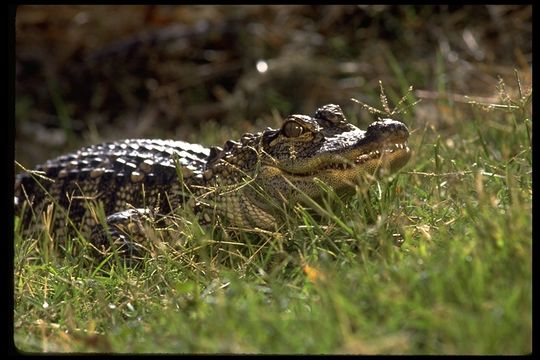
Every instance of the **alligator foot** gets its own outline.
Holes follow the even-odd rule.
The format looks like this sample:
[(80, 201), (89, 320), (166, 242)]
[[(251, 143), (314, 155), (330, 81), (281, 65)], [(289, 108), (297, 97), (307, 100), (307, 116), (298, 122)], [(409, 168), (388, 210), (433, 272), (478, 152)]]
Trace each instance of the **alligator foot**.
[(91, 237), (91, 241), (102, 255), (108, 254), (110, 250), (116, 250), (122, 257), (139, 257), (147, 251), (144, 245), (149, 243), (149, 231), (150, 227), (155, 221), (154, 214), (148, 209), (140, 208), (138, 209), (131, 209), (115, 213), (106, 218), (106, 227), (98, 223), (92, 230)]

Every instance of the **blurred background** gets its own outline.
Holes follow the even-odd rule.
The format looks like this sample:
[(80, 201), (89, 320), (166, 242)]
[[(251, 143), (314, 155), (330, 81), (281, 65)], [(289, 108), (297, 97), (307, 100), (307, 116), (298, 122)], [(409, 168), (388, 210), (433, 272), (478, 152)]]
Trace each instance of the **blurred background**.
[(516, 70), (524, 86), (532, 87), (532, 5), (481, 5), (393, 6), (389, 5), (281, 6), (21, 6), (16, 9), (15, 98), (16, 160), (28, 167), (84, 145), (123, 138), (170, 138), (220, 146), (228, 138), (237, 138), (245, 132), (280, 126), (280, 118), (292, 113), (313, 114), (317, 107), (329, 103), (340, 104), (352, 122), (364, 127), (378, 117), (350, 99), (354, 98), (382, 110), (379, 82), (383, 85), (391, 107), (397, 105), (401, 97), (406, 96), (405, 105), (422, 100), (405, 113), (395, 115), (413, 130), (428, 127), (442, 134), (456, 131), (471, 111), (470, 101), (488, 104), (499, 103), (499, 78), (516, 87)]

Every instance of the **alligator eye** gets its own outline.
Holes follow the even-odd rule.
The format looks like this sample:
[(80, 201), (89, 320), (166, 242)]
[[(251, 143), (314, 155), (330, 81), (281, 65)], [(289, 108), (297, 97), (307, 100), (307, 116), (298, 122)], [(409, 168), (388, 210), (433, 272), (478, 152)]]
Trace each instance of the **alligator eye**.
[(287, 137), (291, 138), (300, 136), (303, 132), (303, 127), (298, 124), (297, 122), (293, 121), (288, 121), (283, 125), (282, 130), (283, 134)]
[(326, 120), (332, 124), (336, 124), (344, 122), (345, 118), (341, 109), (338, 105), (329, 104), (319, 108), (316, 112), (315, 117), (319, 119)]
[(330, 112), (325, 112), (327, 113), (322, 114), (322, 117), (327, 120), (331, 121), (333, 123), (337, 121), (338, 119), (338, 115), (334, 113)]

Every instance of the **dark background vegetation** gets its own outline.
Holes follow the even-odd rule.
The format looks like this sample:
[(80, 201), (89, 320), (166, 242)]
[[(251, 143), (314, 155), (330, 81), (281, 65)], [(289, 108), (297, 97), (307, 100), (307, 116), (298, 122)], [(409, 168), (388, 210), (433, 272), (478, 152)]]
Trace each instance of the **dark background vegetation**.
[[(56, 155), (95, 142), (124, 138), (161, 137), (216, 144), (245, 132), (279, 125), (279, 117), (294, 113), (312, 114), (318, 106), (328, 103), (339, 103), (349, 115), (358, 115), (357, 123), (363, 126), (375, 118), (349, 99), (354, 98), (380, 108), (379, 80), (394, 105), (412, 84), (414, 91), (408, 100), (423, 99), (413, 110), (414, 126), (423, 127), (427, 124), (437, 131), (450, 131), (463, 120), (463, 111), (470, 111), (470, 106), (458, 106), (472, 100), (488, 103), (498, 103), (497, 85), (500, 77), (515, 86), (515, 68), (524, 84), (531, 84), (532, 42), (532, 5), (481, 5), (393, 6), (389, 5), (303, 6), (75, 6), (54, 6), (20, 6), (16, 12), (16, 159), (26, 166), (32, 166)], [(259, 61), (268, 64), (267, 72), (257, 71)]]

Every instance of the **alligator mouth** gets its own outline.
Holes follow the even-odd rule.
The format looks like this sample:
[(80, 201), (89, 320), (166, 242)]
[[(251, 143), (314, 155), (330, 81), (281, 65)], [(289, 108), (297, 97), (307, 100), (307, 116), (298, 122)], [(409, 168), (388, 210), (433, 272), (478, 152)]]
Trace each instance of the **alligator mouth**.
[(344, 159), (344, 161), (327, 163), (322, 164), (312, 171), (306, 172), (295, 172), (285, 171), (288, 173), (295, 176), (304, 177), (320, 175), (323, 172), (329, 172), (337, 170), (342, 171), (355, 170), (359, 167), (364, 167), (375, 170), (378, 168), (389, 168), (392, 170), (396, 170), (403, 166), (408, 160), (411, 153), (406, 141), (402, 143), (386, 144), (382, 147), (359, 155), (354, 158), (354, 160), (348, 160)]
[(395, 155), (400, 155), (401, 153), (405, 154), (409, 153), (410, 149), (409, 150), (408, 146), (406, 142), (404, 143), (397, 143), (389, 145), (381, 149), (370, 151), (369, 153), (358, 156), (355, 160), (355, 165), (360, 165), (370, 160), (379, 159), (383, 158), (388, 155), (396, 153)]

